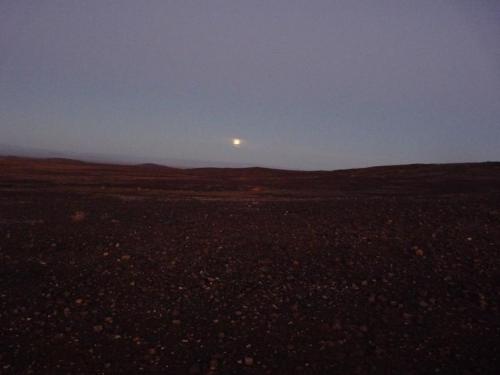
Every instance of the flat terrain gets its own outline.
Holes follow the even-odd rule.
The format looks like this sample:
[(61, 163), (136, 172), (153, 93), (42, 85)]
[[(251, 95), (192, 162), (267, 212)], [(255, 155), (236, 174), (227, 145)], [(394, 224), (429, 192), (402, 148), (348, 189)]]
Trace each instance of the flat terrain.
[(412, 374), (498, 374), (500, 353), (500, 164), (412, 165), (329, 172), (297, 172), (262, 169), (201, 169), (183, 170), (152, 165), (130, 166), (100, 165), (60, 159), (46, 160), (0, 158), (0, 374), (50, 373), (281, 374), (355, 373)]

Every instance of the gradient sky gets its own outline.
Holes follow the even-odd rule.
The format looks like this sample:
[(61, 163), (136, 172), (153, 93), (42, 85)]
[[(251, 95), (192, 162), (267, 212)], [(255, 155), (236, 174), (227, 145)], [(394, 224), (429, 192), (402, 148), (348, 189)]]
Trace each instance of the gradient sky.
[[(238, 163), (302, 169), (330, 169), (385, 164), (500, 160), (500, 2), (475, 0), (315, 1), (271, 0), (149, 1), (125, 0), (45, 1), (1, 0), (0, 5), (0, 144), (60, 151), (120, 155), (131, 161), (139, 159), (161, 162), (170, 158)], [(233, 136), (245, 141), (239, 149), (231, 146)]]

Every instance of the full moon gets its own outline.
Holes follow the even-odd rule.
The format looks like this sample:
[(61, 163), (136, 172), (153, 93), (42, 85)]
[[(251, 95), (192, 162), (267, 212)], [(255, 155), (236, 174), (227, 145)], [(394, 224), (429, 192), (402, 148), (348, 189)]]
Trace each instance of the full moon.
[(241, 145), (241, 139), (237, 138), (234, 138), (232, 141), (233, 146), (238, 147)]

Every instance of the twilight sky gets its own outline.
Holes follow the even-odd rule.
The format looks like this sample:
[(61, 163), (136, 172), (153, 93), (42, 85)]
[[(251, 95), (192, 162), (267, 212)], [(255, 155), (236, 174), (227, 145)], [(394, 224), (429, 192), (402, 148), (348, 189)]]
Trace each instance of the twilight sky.
[[(305, 169), (332, 169), (383, 164), (500, 160), (500, 2), (477, 0), (359, 1), (271, 0), (149, 1), (125, 0), (45, 1), (1, 0), (0, 5), (0, 144), (65, 152), (116, 155), (127, 161), (163, 161), (181, 159)], [(234, 137), (243, 139), (240, 147), (231, 146)]]

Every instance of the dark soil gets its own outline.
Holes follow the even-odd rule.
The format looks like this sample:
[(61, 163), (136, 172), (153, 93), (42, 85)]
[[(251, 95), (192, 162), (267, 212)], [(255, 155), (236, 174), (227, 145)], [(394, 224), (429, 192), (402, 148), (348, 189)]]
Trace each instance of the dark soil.
[(131, 167), (90, 164), (63, 160), (37, 160), (0, 158), (0, 374), (50, 373), (281, 374), (355, 373), (408, 374), (498, 374), (500, 363), (500, 164), (422, 165), (377, 168), (334, 172), (294, 172), (259, 169), (213, 169), (181, 170), (150, 165)]

